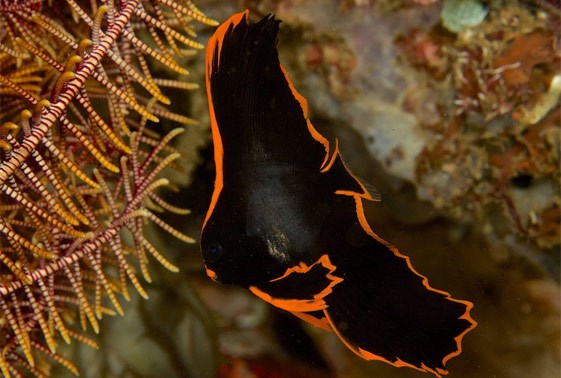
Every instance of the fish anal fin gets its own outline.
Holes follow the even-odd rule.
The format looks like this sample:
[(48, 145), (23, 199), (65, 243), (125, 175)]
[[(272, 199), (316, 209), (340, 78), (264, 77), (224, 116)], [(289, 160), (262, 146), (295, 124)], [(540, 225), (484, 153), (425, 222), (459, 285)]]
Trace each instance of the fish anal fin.
[(346, 279), (334, 288), (332, 292), (325, 300), (327, 305), (324, 312), (333, 330), (346, 346), (363, 359), (383, 361), (397, 367), (408, 367), (440, 376), (447, 373), (446, 362), (461, 353), (461, 343), (464, 336), (478, 324), (469, 316), (473, 305), (468, 301), (453, 299), (449, 293), (432, 288), (425, 277), (416, 272), (410, 264), (409, 259), (387, 243), (371, 238), (369, 242), (359, 247), (352, 247), (353, 254), (332, 253), (340, 274)]
[(427, 373), (427, 372), (435, 374), (436, 377), (441, 378), (441, 375), (447, 375), (448, 371), (440, 368), (432, 369), (423, 364), (419, 367), (403, 361), (398, 358), (396, 360), (392, 361), (380, 356), (365, 350), (349, 342), (341, 333), (332, 323), (326, 310), (325, 312), (327, 321), (328, 321), (332, 331), (336, 334), (346, 347), (362, 359), (372, 361), (380, 361), (391, 365), (397, 367), (408, 367), (420, 371)]

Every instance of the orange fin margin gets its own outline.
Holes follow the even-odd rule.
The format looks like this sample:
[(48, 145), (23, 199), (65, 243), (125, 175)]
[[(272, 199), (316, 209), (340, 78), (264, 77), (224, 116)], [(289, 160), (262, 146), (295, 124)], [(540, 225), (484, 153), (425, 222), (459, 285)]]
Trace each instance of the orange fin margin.
[(329, 270), (325, 276), (328, 280), (329, 284), (321, 289), (320, 293), (314, 293), (311, 297), (299, 299), (279, 298), (274, 296), (255, 286), (249, 288), (255, 295), (277, 307), (291, 312), (302, 313), (311, 312), (325, 309), (326, 306), (324, 298), (331, 293), (334, 286), (343, 281), (343, 279), (334, 275), (336, 268), (331, 262), (328, 255), (324, 253), (317, 261), (310, 265), (303, 263), (289, 269), (281, 276), (270, 281), (272, 283), (278, 284), (282, 285), (284, 279), (298, 277), (294, 275), (304, 275), (308, 273), (313, 269), (319, 266)]
[(249, 10), (236, 14), (231, 17), (219, 26), (216, 31), (207, 44), (205, 76), (211, 126), (212, 138), (214, 146), (214, 157), (216, 169), (216, 173), (214, 189), (209, 207), (206, 214), (202, 228), (203, 230), (215, 207), (223, 187), (223, 156), (224, 154), (222, 140), (216, 118), (210, 86), (210, 77), (212, 73), (212, 64), (215, 50), (218, 49), (217, 56), (219, 60), (221, 46), (225, 35), (230, 26), (239, 24), (243, 19), (247, 19), (249, 12)]

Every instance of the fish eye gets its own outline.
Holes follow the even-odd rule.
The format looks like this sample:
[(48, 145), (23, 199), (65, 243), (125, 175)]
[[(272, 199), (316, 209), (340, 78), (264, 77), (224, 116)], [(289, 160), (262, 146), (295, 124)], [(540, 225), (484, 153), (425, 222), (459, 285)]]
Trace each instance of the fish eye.
[(211, 259), (215, 259), (221, 256), (223, 251), (223, 247), (219, 243), (215, 242), (211, 242), (206, 248), (206, 257)]

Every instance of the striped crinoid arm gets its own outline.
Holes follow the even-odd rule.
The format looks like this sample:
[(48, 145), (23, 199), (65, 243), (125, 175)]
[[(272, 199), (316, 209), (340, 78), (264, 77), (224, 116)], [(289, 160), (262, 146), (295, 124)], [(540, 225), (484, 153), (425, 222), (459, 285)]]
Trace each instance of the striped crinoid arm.
[[(158, 210), (185, 214), (189, 212), (164, 201), (157, 192), (170, 182), (161, 176), (179, 155), (170, 144), (183, 129), (177, 128), (167, 133), (160, 131), (157, 121), (163, 118), (183, 125), (196, 123), (190, 118), (166, 109), (170, 102), (165, 89), (190, 90), (197, 86), (177, 76), (188, 74), (180, 59), (204, 47), (194, 39), (194, 23), (216, 25), (189, 1), (139, 0), (74, 1), (50, 2), (39, 0), (0, 0), (0, 370), (4, 377), (49, 376), (49, 363), (57, 362), (77, 374), (77, 367), (59, 352), (58, 344), (75, 340), (95, 347), (87, 332), (98, 333), (103, 314), (123, 314), (123, 300), (129, 300), (131, 288), (146, 298), (145, 282), (151, 282), (148, 264), (155, 260), (171, 271), (178, 270), (148, 239), (144, 229), (149, 222), (185, 242), (194, 241), (156, 216)], [(158, 69), (158, 78), (151, 70), (152, 64), (165, 65), (169, 71)]]

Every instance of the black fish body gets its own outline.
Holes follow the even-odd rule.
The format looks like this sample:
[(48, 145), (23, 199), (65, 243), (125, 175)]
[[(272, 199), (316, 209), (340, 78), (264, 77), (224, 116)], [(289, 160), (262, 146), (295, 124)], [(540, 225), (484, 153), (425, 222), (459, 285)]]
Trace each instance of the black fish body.
[(207, 87), (217, 173), (214, 192), (201, 235), (202, 251), (208, 275), (218, 282), (248, 287), (257, 296), (321, 328), (335, 332), (348, 347), (363, 358), (381, 360), (397, 366), (406, 366), (438, 375), (448, 373), (444, 366), (447, 360), (461, 352), (461, 338), (477, 324), (469, 315), (472, 306), (470, 302), (453, 299), (448, 293), (430, 287), (426, 278), (415, 271), (408, 258), (373, 232), (364, 216), (363, 201), (377, 199), (348, 170), (341, 159), (336, 142), (334, 148), (313, 126), (307, 117), (307, 102), (295, 89), (279, 61), (276, 46), (279, 21), (269, 16), (255, 24), (249, 23), (247, 11), (233, 16), (221, 26), (209, 42), (207, 53)]

